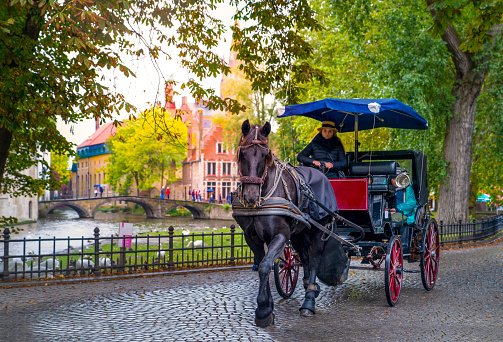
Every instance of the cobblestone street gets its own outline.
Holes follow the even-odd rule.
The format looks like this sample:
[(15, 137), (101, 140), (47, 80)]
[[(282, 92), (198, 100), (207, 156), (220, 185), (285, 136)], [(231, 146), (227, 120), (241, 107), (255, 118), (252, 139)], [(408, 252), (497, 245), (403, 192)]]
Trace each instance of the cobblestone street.
[[(271, 284), (275, 302), (276, 324), (265, 329), (254, 326), (254, 313), (258, 281), (257, 273), (251, 269), (150, 277), (58, 285), (0, 288), (0, 341), (18, 342), (33, 341), (351, 341), (371, 340), (384, 341), (503, 341), (503, 242), (483, 247), (441, 251), (439, 279), (431, 293), (423, 290), (420, 274), (406, 274), (400, 301), (393, 309), (387, 305), (382, 272), (353, 270), (345, 284), (335, 287), (322, 286), (322, 291), (317, 301), (317, 315), (312, 318), (301, 318), (298, 313), (303, 297), (302, 285), (298, 286), (292, 298), (284, 301), (276, 292), (272, 275)], [(414, 270), (419, 269), (419, 263), (409, 264), (405, 263), (405, 267)]]

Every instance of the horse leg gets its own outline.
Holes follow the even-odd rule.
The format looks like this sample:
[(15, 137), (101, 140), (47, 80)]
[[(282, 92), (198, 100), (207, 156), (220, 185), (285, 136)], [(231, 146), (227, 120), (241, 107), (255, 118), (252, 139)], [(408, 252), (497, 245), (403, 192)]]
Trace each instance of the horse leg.
[[(315, 298), (317, 298), (320, 292), (320, 286), (316, 282), (316, 273), (320, 263), (323, 250), (324, 246), (324, 241), (318, 238), (314, 238), (312, 248), (309, 253), (309, 274), (308, 283), (306, 287), (305, 297), (304, 301), (300, 309), (301, 316), (314, 316), (316, 312), (315, 307)], [(306, 285), (305, 281), (303, 285)]]
[(255, 320), (256, 325), (260, 327), (265, 327), (274, 323), (274, 313), (273, 315), (274, 304), (270, 288), (269, 280), (269, 276), (273, 266), (274, 262), (279, 256), (285, 247), (287, 239), (284, 235), (276, 235), (268, 246), (268, 251), (260, 263), (258, 271), (260, 280), (259, 291), (257, 298), (257, 302), (258, 306), (255, 312), (256, 315)]

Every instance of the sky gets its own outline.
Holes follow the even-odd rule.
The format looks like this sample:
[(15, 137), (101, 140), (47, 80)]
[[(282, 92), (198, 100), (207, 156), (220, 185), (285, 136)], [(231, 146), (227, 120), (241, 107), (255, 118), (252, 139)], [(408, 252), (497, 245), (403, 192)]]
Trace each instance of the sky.
[[(113, 72), (104, 73), (110, 87), (125, 96), (126, 101), (134, 105), (140, 110), (146, 109), (152, 105), (156, 99), (164, 105), (164, 81), (161, 77), (168, 78), (171, 74), (176, 82), (184, 82), (188, 80), (189, 76), (188, 72), (181, 67), (175, 59), (169, 61), (159, 59), (158, 63), (161, 69), (162, 77), (149, 59), (137, 60), (130, 57), (123, 57), (123, 62), (136, 74), (136, 78), (131, 77), (127, 78), (123, 77), (119, 72), (111, 73)], [(88, 119), (73, 125), (67, 125), (58, 119), (57, 127), (60, 133), (67, 138), (67, 140), (77, 145), (81, 143), (95, 132), (95, 123), (94, 119)], [(233, 23), (232, 17), (235, 13), (235, 8), (228, 4), (220, 4), (218, 10), (213, 14), (227, 26), (227, 31), (224, 35), (220, 43), (213, 51), (228, 61), (231, 43), (232, 33), (230, 27)], [(219, 92), (221, 76), (214, 78), (208, 78), (203, 81), (203, 86), (215, 89), (218, 96)], [(177, 107), (181, 106), (181, 100), (182, 96), (187, 96), (189, 102), (194, 102), (187, 90), (183, 91), (175, 88), (181, 94), (174, 98)], [(124, 119), (128, 117), (124, 111), (124, 115), (114, 117), (114, 119)], [(106, 123), (113, 121), (107, 119)]]

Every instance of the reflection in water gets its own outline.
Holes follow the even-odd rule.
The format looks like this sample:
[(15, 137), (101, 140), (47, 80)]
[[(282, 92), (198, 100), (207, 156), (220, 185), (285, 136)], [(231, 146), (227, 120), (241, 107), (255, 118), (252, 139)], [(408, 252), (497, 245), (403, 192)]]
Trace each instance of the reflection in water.
[[(152, 219), (142, 216), (127, 214), (113, 214), (98, 212), (95, 218), (78, 218), (78, 214), (72, 210), (66, 210), (58, 214), (52, 214), (33, 223), (19, 226), (22, 230), (19, 234), (11, 234), (11, 240), (28, 239), (51, 239), (51, 241), (40, 241), (41, 253), (52, 253), (53, 249), (58, 253), (68, 249), (67, 238), (86, 238), (83, 244), (88, 244), (88, 239), (94, 238), (94, 230), (97, 226), (100, 230), (100, 236), (108, 237), (118, 233), (120, 222), (128, 222), (134, 224), (133, 235), (148, 232), (168, 231), (169, 226), (173, 226), (176, 234), (181, 234), (181, 230), (187, 229), (193, 232), (199, 232), (216, 228), (230, 227), (232, 223), (238, 228), (237, 223), (231, 220), (210, 220), (194, 219), (190, 217), (168, 217), (161, 219)], [(38, 254), (39, 246), (39, 241), (15, 242), (9, 244), (9, 252), (10, 256), (23, 254), (23, 251), (33, 251)], [(75, 246), (81, 246), (81, 242), (75, 240), (70, 242), (70, 249), (79, 249)], [(53, 237), (64, 239), (56, 242), (56, 246), (53, 246)], [(0, 255), (3, 255), (4, 246), (0, 243)]]

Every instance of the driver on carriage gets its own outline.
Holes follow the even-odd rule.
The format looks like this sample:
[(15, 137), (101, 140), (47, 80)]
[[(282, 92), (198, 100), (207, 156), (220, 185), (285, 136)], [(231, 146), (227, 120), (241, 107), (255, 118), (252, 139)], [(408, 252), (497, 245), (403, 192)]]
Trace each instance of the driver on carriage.
[(318, 131), (319, 132), (307, 146), (298, 154), (297, 159), (302, 165), (320, 168), (327, 178), (331, 179), (344, 178), (343, 170), (347, 169), (348, 165), (343, 144), (337, 135), (337, 130), (334, 122), (328, 121), (324, 121)]
[(409, 225), (413, 224), (415, 221), (415, 212), (417, 203), (413, 188), (412, 187), (412, 180), (406, 188), (400, 188), (396, 181), (396, 177), (402, 173), (409, 173), (405, 170), (401, 170), (398, 165), (396, 175), (391, 179), (391, 183), (397, 188), (396, 195), (396, 208), (390, 208), (391, 217), (392, 221), (397, 222), (402, 222), (405, 218), (405, 223)]

